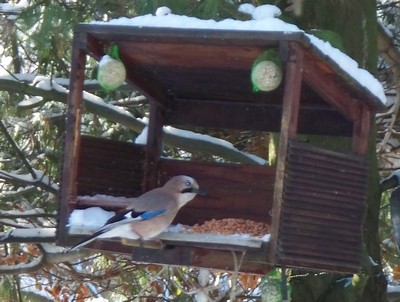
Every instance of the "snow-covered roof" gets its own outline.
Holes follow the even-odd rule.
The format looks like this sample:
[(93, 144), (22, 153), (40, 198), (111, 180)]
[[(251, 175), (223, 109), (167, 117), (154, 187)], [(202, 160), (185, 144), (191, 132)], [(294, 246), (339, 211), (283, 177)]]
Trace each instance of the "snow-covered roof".
[(383, 87), (377, 79), (367, 71), (359, 67), (357, 62), (339, 50), (331, 46), (331, 44), (320, 39), (312, 35), (306, 33), (295, 25), (287, 23), (277, 18), (281, 12), (275, 5), (264, 5), (256, 7), (250, 4), (244, 4), (239, 7), (240, 11), (251, 15), (253, 19), (245, 21), (227, 19), (220, 21), (210, 20), (206, 20), (180, 15), (172, 14), (170, 10), (166, 7), (159, 8), (154, 15), (150, 14), (131, 18), (120, 18), (105, 22), (92, 22), (89, 24), (97, 24), (123, 26), (148, 27), (186, 29), (204, 29), (245, 31), (280, 32), (287, 34), (299, 33), (304, 34), (304, 38), (323, 55), (324, 55), (340, 69), (385, 104), (386, 100)]

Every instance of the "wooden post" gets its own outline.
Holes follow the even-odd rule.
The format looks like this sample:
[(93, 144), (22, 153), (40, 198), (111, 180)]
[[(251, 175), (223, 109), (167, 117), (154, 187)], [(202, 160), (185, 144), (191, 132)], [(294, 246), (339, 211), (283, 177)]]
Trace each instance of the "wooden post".
[(156, 101), (150, 99), (150, 112), (148, 128), (148, 132), (146, 150), (146, 159), (145, 164), (143, 184), (142, 186), (144, 191), (147, 191), (157, 186), (158, 184), (158, 174), (159, 162), (161, 154), (162, 144), (163, 129), (165, 112), (161, 105)]
[(360, 155), (366, 156), (368, 151), (369, 134), (372, 118), (371, 110), (369, 108), (366, 104), (358, 104), (359, 109), (359, 113), (353, 123), (353, 128), (352, 149), (353, 153)]
[(303, 62), (303, 49), (295, 42), (289, 42), (288, 47), (288, 59), (286, 63), (286, 71), (284, 92), (280, 136), (275, 184), (272, 212), (271, 233), (271, 238), (269, 246), (269, 260), (272, 264), (276, 264), (278, 255), (277, 250), (281, 211), (284, 185), (284, 179), (286, 164), (286, 160), (289, 140), (294, 139), (297, 133), (297, 126), (300, 102), (300, 98), (302, 82)]
[(62, 171), (60, 204), (59, 209), (59, 216), (57, 240), (57, 245), (65, 245), (69, 244), (65, 240), (67, 233), (66, 225), (68, 221), (68, 217), (71, 210), (70, 205), (70, 200), (76, 198), (77, 192), (76, 182), (79, 150), (80, 142), (80, 133), (81, 117), (83, 93), (84, 74), (86, 57), (81, 45), (83, 38), (84, 37), (75, 32), (73, 43), (72, 62), (70, 80), (70, 89), (68, 99), (67, 119), (66, 130), (64, 145), (64, 158)]

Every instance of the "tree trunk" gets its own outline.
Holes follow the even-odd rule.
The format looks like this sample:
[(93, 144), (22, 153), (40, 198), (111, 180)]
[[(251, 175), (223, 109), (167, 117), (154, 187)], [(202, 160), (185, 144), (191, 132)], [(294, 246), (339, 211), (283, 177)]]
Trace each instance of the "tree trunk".
[(335, 32), (340, 35), (346, 53), (360, 64), (360, 66), (374, 72), (376, 68), (377, 56), (377, 37), (376, 0), (321, 0), (319, 1), (305, 0), (302, 10), (302, 14), (298, 17), (300, 26), (304, 29), (314, 29), (329, 30)]

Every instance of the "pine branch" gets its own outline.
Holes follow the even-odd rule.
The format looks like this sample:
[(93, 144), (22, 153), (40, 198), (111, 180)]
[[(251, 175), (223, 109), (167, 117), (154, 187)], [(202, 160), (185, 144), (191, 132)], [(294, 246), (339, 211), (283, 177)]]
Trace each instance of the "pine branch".
[(0, 130), (6, 138), (12, 147), (15, 151), (18, 156), (22, 161), (33, 178), (37, 178), (37, 175), (22, 151), (14, 140), (9, 133), (7, 129), (1, 120), (0, 121)]

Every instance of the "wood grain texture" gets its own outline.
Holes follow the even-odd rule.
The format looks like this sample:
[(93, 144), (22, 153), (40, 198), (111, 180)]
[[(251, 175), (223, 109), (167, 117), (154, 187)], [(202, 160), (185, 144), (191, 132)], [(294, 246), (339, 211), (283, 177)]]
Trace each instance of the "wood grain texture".
[(365, 157), (341, 154), (327, 151), (301, 143), (290, 141), (284, 178), (285, 182), (280, 220), (280, 225), (276, 249), (281, 263), (289, 266), (304, 267), (317, 270), (326, 269), (344, 273), (355, 273), (360, 271), (361, 267), (362, 241), (362, 231), (366, 208), (368, 166)]
[(286, 161), (288, 149), (288, 143), (290, 139), (294, 139), (297, 133), (297, 125), (300, 103), (300, 99), (303, 76), (303, 50), (294, 43), (288, 43), (288, 59), (286, 63), (286, 70), (285, 87), (282, 112), (279, 144), (275, 185), (273, 200), (270, 247), (268, 256), (271, 263), (277, 263), (279, 256), (277, 252), (278, 238), (278, 233), (281, 227), (281, 221), (280, 220), (282, 208), (282, 202), (284, 187), (284, 178), (286, 167)]
[(58, 212), (61, 213), (58, 218), (57, 237), (56, 243), (61, 245), (65, 244), (67, 234), (66, 225), (68, 221), (68, 217), (73, 208), (69, 204), (70, 199), (77, 194), (76, 182), (78, 165), (78, 160), (80, 148), (80, 131), (82, 106), (84, 73), (86, 57), (81, 47), (81, 42), (82, 36), (76, 35), (73, 41), (73, 47), (71, 71), (70, 86), (70, 90), (68, 96), (68, 103), (66, 129), (66, 133), (64, 138), (64, 142), (62, 170), (62, 183), (60, 195), (60, 199)]

